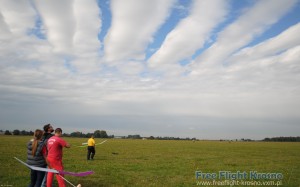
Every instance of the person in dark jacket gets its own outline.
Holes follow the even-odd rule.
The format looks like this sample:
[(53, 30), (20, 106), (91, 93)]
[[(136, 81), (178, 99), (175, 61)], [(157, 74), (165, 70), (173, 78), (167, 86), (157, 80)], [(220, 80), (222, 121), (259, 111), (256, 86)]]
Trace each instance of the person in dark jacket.
[[(46, 152), (48, 152), (47, 149), (47, 145), (46, 147), (49, 138), (50, 138), (54, 135), (52, 134), (54, 131), (53, 126), (50, 124), (46, 124), (45, 126), (44, 124), (43, 130), (44, 128), (44, 133), (42, 138), (42, 142), (44, 142), (38, 146), (38, 151), (42, 150), (45, 146), (46, 148)], [(47, 179), (47, 172), (46, 172), (42, 183), (41, 186), (42, 187), (46, 187)]]
[[(34, 135), (34, 139), (30, 140), (27, 144), (27, 164), (38, 167), (46, 168), (47, 165), (46, 160), (46, 151), (45, 147), (39, 152), (37, 152), (37, 149), (40, 144), (43, 144), (42, 140), (43, 132), (42, 130), (38, 129), (36, 129)], [(31, 181), (29, 187), (40, 187), (44, 178), (45, 174), (45, 172), (44, 171), (40, 171), (34, 170), (31, 169)]]
[(54, 135), (52, 134), (54, 131), (53, 126), (50, 124), (46, 124), (45, 126), (44, 124), (43, 130), (44, 128), (44, 133), (42, 139), (40, 140), (44, 143), (42, 144), (40, 144), (37, 149), (37, 152), (41, 151), (43, 148), (43, 147), (47, 145), (47, 143), (48, 139), (52, 137)]

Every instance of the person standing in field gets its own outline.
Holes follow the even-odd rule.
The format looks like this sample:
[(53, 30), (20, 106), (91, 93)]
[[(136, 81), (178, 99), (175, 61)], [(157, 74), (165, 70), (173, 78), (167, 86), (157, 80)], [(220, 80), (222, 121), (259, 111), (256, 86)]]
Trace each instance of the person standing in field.
[(43, 126), (44, 131), (43, 136), (41, 140), (43, 144), (39, 144), (39, 146), (37, 148), (37, 152), (41, 151), (43, 148), (43, 147), (47, 145), (47, 142), (49, 138), (53, 136), (53, 134), (52, 134), (54, 130), (52, 125), (51, 124), (47, 124)]
[[(50, 168), (51, 168), (59, 171), (64, 170), (63, 163), (62, 164), (63, 151), (63, 147), (69, 148), (72, 146), (71, 145), (61, 138), (62, 134), (62, 130), (61, 128), (57, 128), (56, 130), (55, 128), (55, 135), (50, 138), (47, 143), (48, 152), (47, 159)], [(53, 177), (54, 173), (50, 173), (50, 171), (47, 176), (47, 187), (51, 187), (52, 185)], [(60, 187), (64, 187), (66, 186), (64, 181), (63, 178), (56, 174), (56, 178)], [(63, 176), (65, 175), (60, 175)]]
[[(42, 142), (44, 142), (38, 146), (37, 151), (38, 152), (44, 148), (45, 146), (46, 148), (46, 153), (47, 151), (47, 143), (48, 139), (52, 137), (54, 135), (52, 134), (54, 130), (52, 125), (50, 124), (46, 124), (45, 126), (44, 124), (43, 130), (44, 128), (44, 133), (42, 138)], [(41, 183), (41, 187), (46, 187), (47, 173), (46, 171), (42, 184)]]
[[(37, 149), (39, 145), (43, 144), (42, 140), (43, 132), (42, 130), (38, 129), (36, 129), (34, 133), (34, 139), (30, 140), (27, 144), (27, 164), (38, 167), (46, 168), (47, 165), (46, 160), (46, 148), (43, 146), (42, 150), (38, 151)], [(45, 172), (43, 171), (39, 171), (31, 169), (31, 181), (29, 187), (40, 187), (44, 178), (45, 174)]]
[(87, 160), (91, 160), (89, 159), (93, 160), (94, 159), (95, 151), (95, 142), (94, 137), (92, 134), (91, 138), (88, 139), (87, 155)]

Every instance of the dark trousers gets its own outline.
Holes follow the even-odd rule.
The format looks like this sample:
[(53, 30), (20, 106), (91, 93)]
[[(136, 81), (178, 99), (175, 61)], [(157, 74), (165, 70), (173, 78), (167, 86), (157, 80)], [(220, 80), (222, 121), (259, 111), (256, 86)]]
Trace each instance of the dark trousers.
[(87, 160), (93, 159), (95, 154), (95, 147), (93, 146), (88, 146)]
[(45, 175), (42, 182), (41, 187), (46, 187), (47, 181), (47, 172), (45, 172)]
[(46, 173), (42, 171), (32, 170), (31, 168), (31, 182), (29, 186), (27, 187), (40, 187), (44, 178), (45, 174)]

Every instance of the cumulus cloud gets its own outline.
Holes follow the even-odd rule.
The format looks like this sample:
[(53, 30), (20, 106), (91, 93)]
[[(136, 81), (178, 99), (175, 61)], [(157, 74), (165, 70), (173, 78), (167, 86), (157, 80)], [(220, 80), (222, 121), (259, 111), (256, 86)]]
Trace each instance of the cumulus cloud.
[(233, 53), (240, 48), (243, 47), (253, 40), (255, 37), (261, 34), (269, 28), (273, 24), (276, 22), (294, 6), (298, 2), (295, 0), (284, 1), (276, 0), (275, 1), (269, 0), (264, 1), (257, 1), (254, 6), (250, 8), (246, 11), (235, 21), (218, 34), (218, 37), (215, 43), (210, 47), (195, 60), (195, 63), (200, 64), (202, 63), (207, 65), (224, 63), (225, 60)]
[(36, 1), (36, 6), (42, 18), (43, 23), (45, 26), (47, 38), (49, 42), (53, 47), (53, 51), (59, 53), (66, 54), (70, 54), (73, 46), (73, 38), (75, 33), (76, 23), (74, 17), (72, 6), (73, 6), (73, 0), (67, 0), (62, 2), (57, 0), (51, 1)]
[(243, 48), (243, 49), (232, 55), (228, 61), (229, 63), (239, 62), (247, 60), (253, 60), (265, 57), (266, 56), (270, 56), (278, 54), (298, 45), (300, 45), (300, 37), (295, 37), (300, 31), (300, 23), (294, 25), (287, 29), (283, 32), (276, 36), (263, 42), (262, 42), (255, 46)]
[(1, 30), (6, 31), (8, 31), (16, 37), (18, 37), (22, 36), (27, 33), (29, 28), (34, 28), (35, 24), (35, 12), (31, 5), (29, 1), (24, 0), (18, 1), (14, 1), (4, 0), (0, 2), (1, 18), (2, 22), (1, 26)]
[(163, 43), (160, 48), (149, 60), (150, 66), (155, 67), (160, 67), (164, 64), (171, 64), (178, 63), (178, 61), (191, 57), (196, 51), (198, 49), (202, 48), (207, 41), (214, 28), (223, 21), (226, 14), (228, 12), (227, 1), (213, 0), (211, 1), (193, 1), (193, 3), (189, 16), (179, 22), (177, 26), (167, 35)]
[(165, 21), (174, 2), (174, 0), (168, 0), (162, 1), (156, 0), (150, 1), (146, 0), (134, 1), (136, 0), (117, 1), (113, 0), (111, 3), (112, 19), (111, 27), (105, 39), (105, 58), (109, 61), (124, 59), (141, 60), (145, 59), (145, 53), (144, 51), (147, 45), (152, 41), (154, 33), (159, 27)]
[(101, 30), (102, 21), (100, 20), (101, 12), (96, 1), (87, 1), (75, 0), (73, 4), (73, 7), (74, 17), (76, 21), (75, 33), (73, 38), (74, 52), (77, 56), (81, 56), (86, 57), (86, 55), (97, 56), (97, 54), (101, 46), (100, 42), (98, 39), (98, 34)]

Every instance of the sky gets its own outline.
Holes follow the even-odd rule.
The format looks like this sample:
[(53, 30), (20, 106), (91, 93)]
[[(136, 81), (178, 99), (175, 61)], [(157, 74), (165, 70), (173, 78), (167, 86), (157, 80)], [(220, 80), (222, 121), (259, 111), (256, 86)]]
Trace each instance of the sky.
[(159, 0), (97, 0), (0, 0), (0, 124), (2, 130), (34, 130), (50, 123), (68, 133), (77, 131), (85, 133), (105, 129), (108, 135), (122, 136), (127, 135), (185, 137), (204, 139), (237, 139), (246, 138), (259, 140), (267, 137), (288, 136), (300, 136), (300, 0)]

